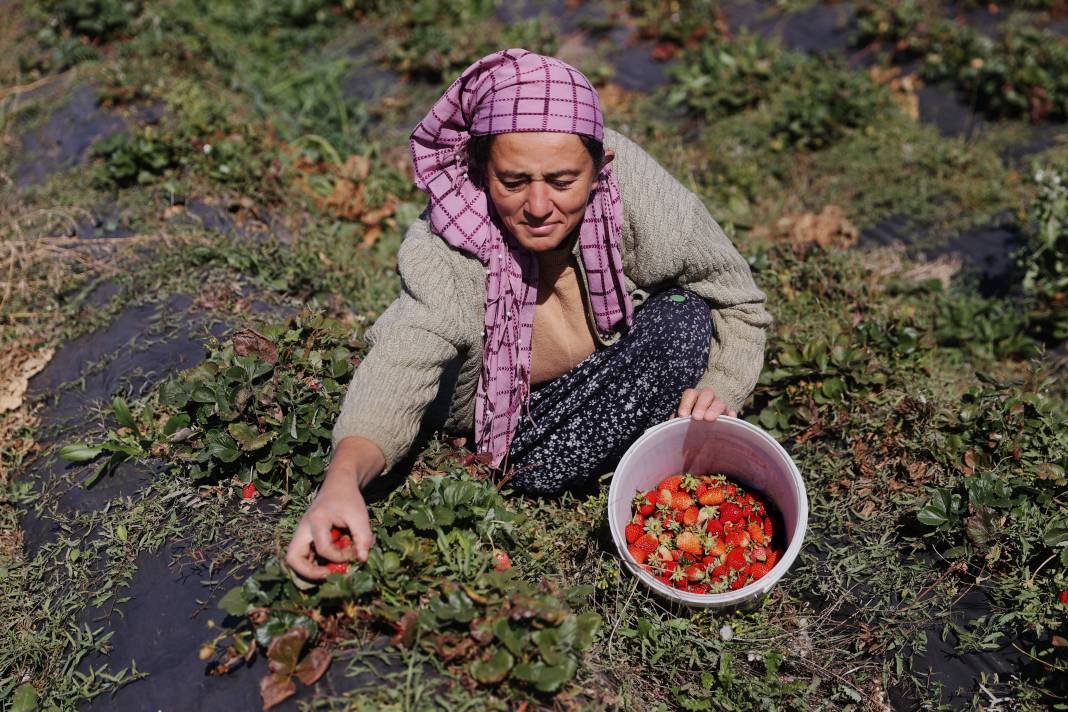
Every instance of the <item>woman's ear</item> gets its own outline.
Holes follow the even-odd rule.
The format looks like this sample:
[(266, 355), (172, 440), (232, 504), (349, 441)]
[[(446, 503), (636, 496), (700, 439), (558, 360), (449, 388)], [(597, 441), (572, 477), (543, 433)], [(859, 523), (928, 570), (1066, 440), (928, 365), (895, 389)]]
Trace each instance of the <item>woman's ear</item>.
[[(615, 157), (615, 152), (611, 149), (605, 149), (604, 156), (601, 168), (606, 167)], [(599, 180), (596, 180), (596, 175), (591, 188), (591, 192), (599, 188)], [(600, 171), (596, 174), (599, 175)]]

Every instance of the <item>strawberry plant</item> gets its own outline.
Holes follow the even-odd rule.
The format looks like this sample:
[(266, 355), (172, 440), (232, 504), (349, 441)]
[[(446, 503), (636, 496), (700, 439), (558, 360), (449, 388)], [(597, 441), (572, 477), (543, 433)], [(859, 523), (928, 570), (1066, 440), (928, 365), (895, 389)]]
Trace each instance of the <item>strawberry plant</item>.
[(1022, 287), (1036, 300), (1029, 319), (1051, 341), (1068, 340), (1068, 170), (1062, 167), (1035, 170), (1032, 180), (1038, 193), (1030, 209), (1030, 228), (1024, 232), (1024, 242), (1013, 256), (1023, 276)]
[(671, 71), (674, 81), (667, 98), (669, 105), (683, 106), (692, 113), (705, 118), (728, 116), (753, 107), (765, 100), (774, 89), (782, 83), (784, 75), (791, 71), (791, 58), (779, 51), (774, 43), (750, 34), (743, 34), (733, 40), (709, 39), (698, 46), (687, 50), (679, 63)]
[(602, 621), (597, 614), (572, 612), (593, 592), (586, 586), (563, 591), (527, 583), (516, 568), (502, 565), (502, 547), (512, 547), (516, 518), (490, 480), (475, 480), (466, 474), (416, 476), (371, 509), (376, 541), (366, 564), (333, 574), (320, 586), (311, 586), (290, 575), (279, 562), (273, 562), (228, 593), (218, 605), (242, 620), (207, 644), (209, 656), (225, 645), (214, 665), (216, 672), (228, 672), (259, 649), (273, 661), (281, 640), (300, 639), (288, 653), (286, 665), (273, 666), (261, 687), (266, 708), (295, 691), (294, 674), (307, 682), (300, 670), (326, 669), (317, 659), (338, 642), (372, 628), (391, 630), (393, 645), (419, 649), (438, 657), (471, 685), (513, 686), (550, 694), (557, 691), (574, 676), (583, 651), (591, 645)]
[(194, 480), (219, 481), (235, 480), (243, 487), (252, 483), (256, 492), (267, 495), (288, 491), (307, 492), (323, 478), (331, 445), (331, 428), (339, 411), (345, 385), (351, 376), (360, 345), (340, 323), (306, 312), (288, 324), (269, 326), (260, 333), (247, 328), (234, 333), (228, 342), (215, 344), (207, 361), (161, 384), (155, 404), (145, 403), (138, 430), (124, 402), (125, 416), (115, 415), (125, 430), (110, 430), (98, 445), (70, 445), (61, 452), (68, 459), (83, 461), (105, 456), (96, 476), (100, 476), (126, 458), (169, 457), (177, 461)]

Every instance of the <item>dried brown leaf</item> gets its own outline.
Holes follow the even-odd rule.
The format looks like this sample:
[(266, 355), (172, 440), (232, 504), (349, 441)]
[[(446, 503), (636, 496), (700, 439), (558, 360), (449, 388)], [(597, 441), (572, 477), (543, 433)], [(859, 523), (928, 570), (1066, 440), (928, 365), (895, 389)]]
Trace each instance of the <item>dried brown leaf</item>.
[(260, 685), (260, 692), (263, 704), (262, 710), (268, 710), (296, 693), (296, 685), (291, 675), (271, 674), (262, 678)]
[(29, 379), (43, 369), (50, 361), (54, 353), (54, 349), (48, 348), (37, 351), (32, 351), (13, 345), (0, 352), (0, 413), (17, 409), (22, 405)]
[(332, 658), (331, 654), (324, 647), (316, 647), (311, 650), (301, 661), (297, 666), (295, 672), (298, 678), (306, 685), (311, 685), (321, 678), (331, 664)]
[(234, 345), (235, 353), (240, 356), (247, 356), (251, 354), (255, 354), (270, 364), (276, 364), (278, 357), (276, 345), (269, 339), (255, 330), (248, 328), (244, 328), (235, 332), (231, 338)]

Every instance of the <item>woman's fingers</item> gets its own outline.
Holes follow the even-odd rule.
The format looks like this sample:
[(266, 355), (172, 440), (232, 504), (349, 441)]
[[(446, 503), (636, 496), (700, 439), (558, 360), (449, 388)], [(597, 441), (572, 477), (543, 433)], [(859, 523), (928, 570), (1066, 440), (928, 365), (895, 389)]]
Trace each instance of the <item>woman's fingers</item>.
[(298, 527), (287, 549), (285, 558), (286, 564), (302, 577), (308, 580), (319, 580), (324, 579), (330, 571), (325, 567), (315, 563), (315, 557), (312, 548), (312, 537), (309, 524), (305, 520)]
[(737, 417), (739, 411), (731, 409), (729, 409), (725, 411), (725, 415), (732, 417)]
[(687, 389), (682, 392), (679, 405), (676, 413), (677, 417), (686, 417), (690, 415), (694, 405), (697, 400), (698, 394), (697, 389)]
[(706, 388), (701, 390), (693, 410), (693, 417), (697, 420), (701, 420), (712, 421), (726, 410), (726, 404), (724, 400), (714, 395), (714, 390)]
[(330, 531), (333, 526), (345, 525), (343, 522), (334, 522), (332, 517), (313, 516), (309, 517), (316, 553), (321, 557), (333, 562), (344, 562), (350, 559), (348, 552), (337, 547), (331, 538)]
[(356, 559), (366, 563), (369, 551), (374, 543), (374, 539), (366, 506), (362, 499), (345, 513), (345, 524), (351, 533), (353, 542), (353, 549)]

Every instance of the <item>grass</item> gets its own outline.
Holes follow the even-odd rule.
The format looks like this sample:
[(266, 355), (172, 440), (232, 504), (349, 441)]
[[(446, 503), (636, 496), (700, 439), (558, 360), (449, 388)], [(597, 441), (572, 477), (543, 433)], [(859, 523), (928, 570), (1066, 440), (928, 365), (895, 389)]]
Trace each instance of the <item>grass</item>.
[[(346, 675), (377, 682), (336, 696), (323, 690), (303, 704), (312, 709), (708, 709), (945, 709), (954, 696), (924, 669), (924, 652), (944, 642), (960, 653), (1015, 649), (1032, 664), (959, 694), (953, 705), (979, 709), (1004, 696), (1018, 709), (1046, 709), (1064, 695), (1066, 610), (1055, 598), (1068, 584), (1059, 526), (1068, 526), (1064, 492), (1066, 391), (1052, 326), (1062, 303), (1040, 291), (986, 299), (950, 270), (937, 274), (900, 251), (787, 244), (765, 229), (780, 219), (836, 205), (861, 229), (904, 214), (930, 247), (994, 216), (1050, 215), (1026, 168), (1001, 156), (1028, 132), (1023, 121), (998, 121), (971, 143), (916, 122), (869, 73), (843, 65), (820, 65), (828, 86), (854, 88), (864, 100), (825, 114), (793, 73), (813, 60), (775, 46), (726, 45), (711, 3), (686, 8), (703, 34), (649, 3), (617, 2), (602, 19), (683, 48), (671, 84), (648, 95), (613, 92), (611, 120), (702, 196), (747, 256), (776, 318), (762, 379), (745, 413), (786, 443), (808, 482), (811, 512), (806, 546), (794, 568), (763, 605), (753, 611), (695, 611), (666, 606), (622, 570), (605, 531), (606, 486), (548, 501), (509, 495), (504, 505), (517, 516), (509, 552), (520, 580), (580, 592), (574, 611), (597, 614), (602, 622), (571, 677), (548, 693), (514, 679), (500, 686), (474, 684), (469, 670), (428, 645), (388, 646), (392, 627), (369, 599), (347, 593), (349, 606), (284, 593), (313, 620), (334, 620), (338, 631), (322, 635)], [(181, 1), (137, 4), (136, 13), (91, 41), (70, 14), (51, 35), (19, 33), (18, 60), (0, 58), (4, 88), (54, 80), (97, 82), (101, 96), (125, 109), (157, 104), (161, 120), (96, 147), (88, 160), (29, 189), (0, 188), (0, 239), (5, 290), (0, 308), (1, 348), (57, 346), (108, 324), (130, 307), (190, 294), (205, 320), (264, 330), (302, 308), (332, 316), (356, 334), (383, 312), (399, 289), (394, 259), (404, 228), (423, 207), (404, 170), (406, 132), (457, 71), (485, 49), (478, 42), (458, 45), (432, 4), (417, 3), (397, 14), (372, 2), (239, 4)], [(0, 698), (19, 692), (62, 710), (111, 692), (144, 675), (133, 660), (98, 662), (140, 559), (173, 544), (177, 566), (205, 561), (217, 594), (271, 564), (309, 502), (299, 486), (251, 505), (238, 500), (243, 473), (222, 466), (214, 479), (195, 482), (167, 448), (158, 380), (142, 390), (118, 389), (143, 427), (145, 444), (132, 461), (174, 465), (103, 509), (80, 513), (58, 506), (69, 487), (79, 487), (92, 470), (74, 467), (35, 481), (63, 443), (120, 441), (129, 435), (107, 397), (66, 425), (43, 425), (35, 418), (55, 401), (34, 402), (1, 417), (0, 614), (13, 623), (0, 641)], [(64, 92), (0, 92), (0, 171), (11, 173), (18, 137), (63, 102)], [(508, 41), (559, 43), (558, 17), (505, 31), (489, 4), (473, 1), (457, 8), (488, 46)], [(770, 68), (751, 62), (753, 81), (740, 95), (725, 81), (713, 96), (697, 80), (724, 48), (776, 57)], [(440, 470), (460, 477), (466, 452), (439, 438), (427, 444), (409, 484)], [(88, 212), (115, 214), (133, 237), (88, 239), (72, 233), (71, 223)], [(145, 342), (174, 338), (182, 317), (165, 314), (152, 329), (83, 368), (85, 375)], [(369, 64), (394, 72), (382, 98), (370, 103), (349, 90)], [(3, 27), (36, 27), (67, 5), (5, 7)], [(31, 511), (59, 532), (36, 550), (25, 549), (20, 524)], [(221, 656), (241, 625), (206, 628), (207, 610), (193, 622)], [(212, 206), (247, 235), (208, 229), (195, 216), (197, 203)], [(951, 618), (963, 596), (982, 596), (990, 609), (971, 619)], [(1055, 144), (1032, 157), (1038, 166), (1064, 166), (1064, 146)], [(591, 44), (589, 66), (608, 65), (611, 47)], [(493, 545), (482, 533), (472, 543), (473, 561), (490, 555)], [(114, 294), (98, 304), (93, 289), (106, 281)], [(366, 206), (347, 203), (358, 185)], [(227, 345), (204, 340), (217, 356)]]

